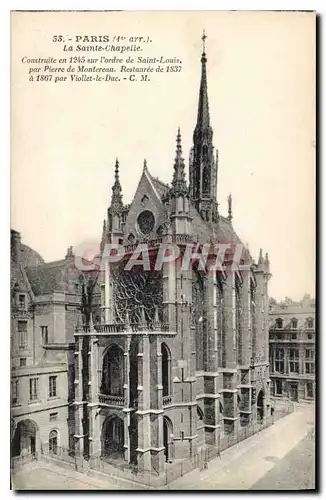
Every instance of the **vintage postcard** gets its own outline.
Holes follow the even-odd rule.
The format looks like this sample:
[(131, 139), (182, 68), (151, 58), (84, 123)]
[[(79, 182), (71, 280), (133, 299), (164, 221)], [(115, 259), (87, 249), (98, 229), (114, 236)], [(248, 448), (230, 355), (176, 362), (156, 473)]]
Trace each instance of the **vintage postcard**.
[(315, 158), (316, 16), (315, 12), (203, 11), (12, 11), (11, 16), (11, 482), (13, 490), (315, 490), (316, 328), (315, 301)]

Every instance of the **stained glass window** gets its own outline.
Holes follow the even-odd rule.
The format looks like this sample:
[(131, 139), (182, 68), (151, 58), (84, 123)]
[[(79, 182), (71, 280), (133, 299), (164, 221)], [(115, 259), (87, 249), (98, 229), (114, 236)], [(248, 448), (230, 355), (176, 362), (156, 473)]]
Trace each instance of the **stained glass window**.
[(137, 222), (138, 222), (138, 226), (140, 231), (145, 235), (149, 234), (154, 228), (155, 223), (155, 219), (153, 213), (147, 210), (145, 210), (139, 214)]
[(128, 312), (130, 322), (134, 324), (139, 324), (142, 320), (142, 315), (144, 312), (145, 320), (149, 324), (154, 321), (156, 308), (159, 315), (159, 320), (162, 321), (163, 285), (161, 271), (145, 271), (137, 268), (127, 271), (120, 268), (113, 269), (114, 293), (115, 312), (117, 321), (125, 322), (126, 318), (126, 313)]

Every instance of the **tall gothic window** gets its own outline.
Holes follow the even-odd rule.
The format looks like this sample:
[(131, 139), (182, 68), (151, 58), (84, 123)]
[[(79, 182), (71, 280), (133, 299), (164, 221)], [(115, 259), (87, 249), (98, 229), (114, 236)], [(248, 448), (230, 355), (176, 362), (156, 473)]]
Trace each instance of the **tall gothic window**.
[(162, 377), (163, 393), (163, 397), (166, 396), (171, 395), (171, 378), (170, 374), (171, 368), (171, 355), (169, 350), (166, 344), (162, 342)]
[(206, 335), (206, 322), (204, 302), (204, 278), (195, 270), (193, 270), (192, 291), (191, 318), (191, 326), (195, 329), (196, 349), (196, 370), (204, 370), (204, 366), (207, 354)]
[(251, 279), (250, 281), (250, 306), (251, 328), (251, 332), (252, 352), (252, 356), (255, 357), (256, 345), (256, 289)]
[(216, 296), (217, 318), (218, 345), (218, 365), (221, 367), (225, 366), (225, 333), (224, 316), (223, 301), (224, 303), (223, 292), (223, 285), (221, 281), (217, 275), (216, 288)]
[(236, 334), (237, 356), (237, 361), (240, 365), (242, 361), (242, 330), (241, 326), (242, 312), (241, 288), (241, 283), (238, 277), (239, 276), (235, 276), (235, 314)]
[(210, 193), (210, 182), (209, 167), (206, 165), (203, 170), (203, 185), (202, 189), (203, 193), (208, 194)]

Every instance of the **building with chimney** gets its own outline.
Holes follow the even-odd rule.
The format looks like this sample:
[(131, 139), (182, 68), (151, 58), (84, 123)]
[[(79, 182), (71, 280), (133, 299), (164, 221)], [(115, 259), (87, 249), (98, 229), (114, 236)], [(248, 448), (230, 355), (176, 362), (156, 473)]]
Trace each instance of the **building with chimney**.
[[(226, 436), (234, 436), (243, 429), (265, 420), (271, 415), (268, 340), (268, 282), (270, 275), (268, 255), (264, 257), (261, 250), (256, 264), (246, 249), (235, 267), (232, 250), (226, 250), (223, 269), (201, 264), (193, 259), (184, 266), (190, 248), (202, 256), (208, 244), (208, 261), (216, 259), (218, 243), (244, 248), (233, 226), (232, 197), (228, 197), (228, 213), (225, 217), (219, 211), (217, 196), (218, 170), (218, 154), (213, 145), (213, 131), (211, 127), (206, 72), (207, 58), (204, 44), (202, 55), (198, 110), (190, 156), (188, 183), (183, 155), (181, 132), (177, 130), (175, 159), (171, 163), (171, 184), (167, 185), (151, 175), (146, 160), (131, 204), (124, 204), (117, 159), (111, 201), (104, 221), (101, 247), (105, 264), (101, 279), (101, 323), (91, 320), (75, 332), (75, 445), (78, 452), (88, 458), (101, 457), (122, 464), (134, 464), (139, 471), (154, 471), (159, 474), (165, 470), (165, 464), (197, 455), (208, 447), (217, 447)], [(105, 258), (107, 245), (115, 245), (123, 249), (123, 257), (115, 262)], [(180, 258), (156, 265), (163, 248), (175, 249)], [(146, 262), (146, 266), (135, 264), (136, 260)]]
[(315, 350), (316, 334), (315, 311), (315, 300), (306, 294), (301, 301), (297, 302), (287, 299), (278, 303), (272, 300), (270, 304), (269, 315), (270, 327), (269, 325), (270, 360), (271, 394), (276, 400), (285, 399), (297, 402), (315, 400)]

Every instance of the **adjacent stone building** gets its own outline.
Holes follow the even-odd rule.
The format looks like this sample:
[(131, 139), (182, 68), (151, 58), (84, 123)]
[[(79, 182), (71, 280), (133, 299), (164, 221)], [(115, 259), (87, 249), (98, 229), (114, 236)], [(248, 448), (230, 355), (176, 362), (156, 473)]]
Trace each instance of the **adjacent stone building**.
[(285, 398), (294, 401), (311, 401), (315, 399), (315, 344), (316, 340), (315, 319), (315, 300), (308, 295), (299, 302), (295, 302), (288, 299), (279, 303), (272, 301), (270, 305), (269, 315), (270, 319), (269, 337), (270, 347), (270, 373), (272, 384), (271, 393), (276, 399)]
[[(236, 434), (239, 429), (263, 420), (271, 414), (268, 345), (268, 281), (270, 277), (268, 256), (260, 252), (258, 262), (254, 262), (248, 251), (244, 250), (238, 266), (233, 267), (233, 251), (226, 251), (223, 269), (214, 270), (191, 259), (189, 265), (183, 266), (190, 244), (194, 252), (203, 253), (208, 242), (208, 260), (216, 258), (216, 244), (242, 245), (232, 223), (232, 198), (228, 199), (228, 216), (220, 215), (216, 198), (218, 177), (218, 155), (213, 146), (213, 131), (210, 124), (206, 71), (207, 57), (204, 49), (201, 59), (201, 77), (198, 108), (189, 165), (189, 185), (186, 180), (180, 129), (177, 134), (175, 160), (171, 164), (171, 186), (151, 176), (146, 160), (132, 203), (124, 206), (117, 159), (111, 202), (104, 222), (101, 248), (104, 256), (107, 243), (123, 247), (123, 258), (114, 263), (105, 258), (105, 268), (101, 278), (101, 322), (97, 323), (91, 316), (84, 326), (79, 325), (75, 334), (75, 431), (76, 449), (86, 457), (105, 456), (116, 462), (135, 464), (139, 471), (164, 472), (165, 462), (194, 456), (208, 446), (217, 446), (223, 436)], [(156, 266), (159, 252), (166, 247), (170, 256), (176, 246), (180, 255), (178, 259)], [(142, 263), (147, 262), (146, 266), (135, 264), (135, 253)], [(248, 265), (244, 271), (241, 266), (245, 261)]]
[(74, 331), (77, 319), (80, 314), (81, 296), (81, 284), (75, 272), (72, 249), (68, 249), (66, 257), (60, 261), (45, 263), (38, 253), (22, 243), (20, 233), (12, 229), (11, 234), (11, 408), (12, 456), (37, 455), (42, 448), (55, 452), (59, 446), (66, 447), (73, 441), (74, 429), (74, 419), (71, 413), (73, 396), (74, 362), (73, 349)]

